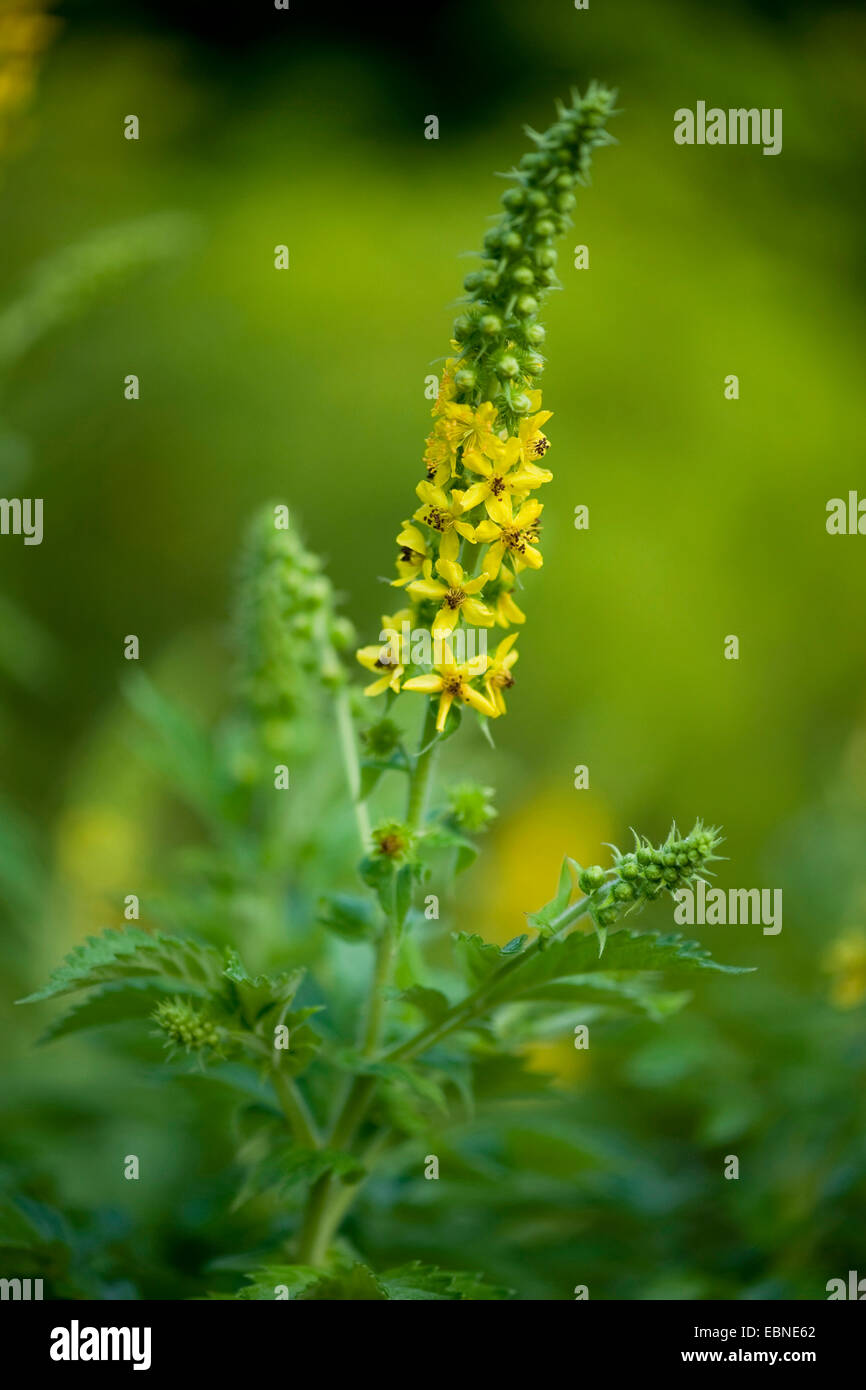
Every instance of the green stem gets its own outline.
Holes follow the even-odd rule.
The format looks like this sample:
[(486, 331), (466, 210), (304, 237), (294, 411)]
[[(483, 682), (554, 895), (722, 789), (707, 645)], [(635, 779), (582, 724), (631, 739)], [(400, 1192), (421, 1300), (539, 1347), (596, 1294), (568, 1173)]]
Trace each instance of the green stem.
[(359, 834), (364, 852), (368, 851), (371, 835), (371, 827), (366, 803), (360, 799), (361, 779), (354, 725), (351, 712), (348, 686), (342, 685), (337, 692), (335, 699), (336, 716), (340, 747)]
[(436, 726), (436, 708), (434, 700), (428, 700), (424, 720), (419, 747), (419, 751), (416, 755), (410, 780), (406, 818), (406, 823), (410, 829), (415, 830), (422, 821), (425, 813), (438, 741)]
[(437, 1023), (429, 1025), (414, 1036), (385, 1054), (383, 1060), (394, 1061), (416, 1056), (484, 1011), (489, 997), (504, 979), (522, 968), (526, 963), (549, 945), (553, 938), (587, 914), (590, 902), (589, 898), (584, 898), (567, 908), (552, 922), (550, 932), (539, 937), (524, 951), (502, 965), (472, 993), (451, 1008)]
[(320, 1141), (312, 1115), (304, 1099), (294, 1081), (283, 1074), (276, 1063), (271, 1070), (272, 1083), (284, 1115), (297, 1142), (305, 1148), (319, 1148)]
[[(337, 1191), (333, 1176), (328, 1172), (312, 1186), (305, 1210), (299, 1242), (298, 1257), (301, 1262), (317, 1266), (324, 1261), (332, 1237), (350, 1202), (344, 1201), (345, 1193)], [(394, 945), (394, 926), (386, 920), (378, 945), (368, 1003), (366, 1023), (361, 1043), (363, 1057), (374, 1057), (380, 1045), (386, 1001), (385, 992), (390, 974)], [(434, 701), (427, 701), (419, 747), (410, 777), (406, 822), (410, 829), (416, 829), (425, 814), (437, 743), (436, 710)], [(354, 1079), (337, 1114), (328, 1142), (330, 1148), (341, 1149), (350, 1143), (365, 1115), (376, 1088), (377, 1078), (359, 1074)], [(357, 767), (353, 731), (347, 705), (338, 695), (337, 706), (347, 772), (354, 797), (360, 779), (350, 770)], [(366, 808), (356, 799), (356, 810), (363, 813), (366, 824), (367, 843), (369, 839), (369, 823), (366, 819)], [(347, 740), (351, 749), (353, 762), (345, 756)]]

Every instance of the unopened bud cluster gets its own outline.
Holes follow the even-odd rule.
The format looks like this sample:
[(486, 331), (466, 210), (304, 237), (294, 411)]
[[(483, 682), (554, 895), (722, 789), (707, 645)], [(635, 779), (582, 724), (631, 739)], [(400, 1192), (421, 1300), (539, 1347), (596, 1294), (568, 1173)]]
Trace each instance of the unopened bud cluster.
[(613, 142), (605, 124), (613, 113), (615, 94), (594, 83), (582, 98), (573, 91), (571, 107), (558, 103), (558, 120), (543, 134), (529, 133), (537, 148), (525, 154), (511, 177), (515, 183), (502, 195), (503, 213), (484, 238), (482, 267), (469, 273), (464, 282), (470, 303), (454, 324), (454, 337), (460, 348), (454, 379), (456, 400), (474, 404), (491, 399), (507, 427), (532, 410), (527, 391), (542, 374), (545, 330), (536, 317), (548, 290), (558, 285), (556, 242), (571, 224), (570, 214), (576, 205), (575, 187), (587, 183), (594, 148)]
[(635, 850), (624, 853), (614, 848), (614, 865), (608, 871), (597, 865), (582, 869), (578, 877), (579, 887), (590, 899), (590, 910), (595, 921), (601, 926), (610, 926), (626, 911), (659, 897), (663, 891), (673, 892), (689, 885), (708, 872), (708, 865), (719, 858), (715, 851), (721, 843), (719, 831), (698, 821), (688, 835), (680, 837), (675, 826), (662, 846), (655, 847), (645, 838), (635, 837)]
[(161, 1031), (166, 1035), (167, 1045), (182, 1048), (188, 1052), (197, 1052), (218, 1047), (220, 1040), (220, 1032), (214, 1023), (204, 1014), (187, 1001), (178, 998), (171, 1000), (163, 1000), (156, 1007), (153, 1017)]

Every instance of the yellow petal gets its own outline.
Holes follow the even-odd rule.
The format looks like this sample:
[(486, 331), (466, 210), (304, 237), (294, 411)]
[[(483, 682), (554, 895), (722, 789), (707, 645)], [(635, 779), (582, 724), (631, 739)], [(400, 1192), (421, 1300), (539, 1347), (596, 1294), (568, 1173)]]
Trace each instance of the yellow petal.
[(498, 576), (505, 550), (504, 542), (498, 541), (488, 547), (484, 559), (484, 568), (489, 574), (491, 579), (495, 579)]
[(471, 597), (466, 599), (462, 607), (465, 622), (478, 626), (487, 627), (493, 626), (494, 614), (486, 605), (477, 599)]
[(464, 593), (470, 595), (477, 594), (483, 587), (489, 578), (488, 573), (484, 572), (471, 580), (466, 580), (461, 577), (461, 583)]
[(448, 713), (455, 697), (449, 693), (443, 693), (440, 700), (436, 724), (436, 729), (443, 733)]
[(459, 553), (460, 541), (456, 530), (452, 529), (444, 533), (440, 546), (440, 559), (449, 560), (456, 560)]
[(436, 568), (446, 581), (447, 585), (453, 588), (460, 588), (463, 584), (464, 579), (462, 567), (455, 561), (445, 558), (441, 558), (437, 561)]
[(452, 631), (457, 624), (459, 616), (459, 609), (444, 607), (439, 609), (435, 617), (432, 627), (432, 631), (434, 635)]
[(403, 690), (411, 690), (429, 694), (434, 694), (440, 691), (443, 683), (441, 676), (431, 672), (411, 678), (403, 683)]
[(447, 586), (436, 580), (431, 578), (414, 580), (408, 586), (408, 591), (425, 599), (441, 599), (447, 592)]
[(465, 702), (469, 703), (475, 709), (489, 717), (496, 717), (497, 713), (496, 707), (484, 696), (471, 686), (467, 685), (464, 688), (464, 696)]
[(490, 488), (488, 483), (484, 482), (480, 482), (473, 485), (465, 492), (463, 500), (463, 506), (465, 511), (469, 511), (489, 497), (490, 493)]

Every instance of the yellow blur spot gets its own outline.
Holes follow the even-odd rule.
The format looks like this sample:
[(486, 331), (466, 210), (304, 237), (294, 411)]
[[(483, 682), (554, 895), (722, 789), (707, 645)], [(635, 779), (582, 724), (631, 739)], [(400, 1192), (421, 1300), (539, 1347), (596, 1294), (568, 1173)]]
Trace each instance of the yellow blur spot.
[(830, 994), (833, 1004), (840, 1009), (854, 1008), (866, 1000), (866, 933), (858, 927), (841, 934), (832, 944), (824, 957), (823, 968), (832, 975)]
[(472, 903), (472, 920), (466, 929), (480, 932), (488, 940), (503, 944), (525, 929), (524, 914), (537, 910), (555, 895), (563, 859), (567, 854), (584, 865), (605, 862), (608, 854), (602, 843), (614, 838), (612, 822), (607, 806), (588, 792), (568, 791), (558, 784), (543, 786), (502, 817), (487, 844), (482, 859), (484, 877), (479, 898)]

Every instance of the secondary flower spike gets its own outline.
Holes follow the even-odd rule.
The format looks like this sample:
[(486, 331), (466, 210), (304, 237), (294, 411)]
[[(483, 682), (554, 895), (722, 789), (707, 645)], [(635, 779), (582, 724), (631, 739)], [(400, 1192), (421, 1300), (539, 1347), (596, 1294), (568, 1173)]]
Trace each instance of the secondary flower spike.
[[(524, 623), (525, 615), (513, 597), (522, 572), (542, 567), (541, 524), (543, 505), (535, 493), (554, 476), (542, 463), (550, 445), (544, 430), (551, 413), (543, 409), (540, 389), (545, 331), (537, 316), (544, 298), (557, 284), (555, 243), (570, 226), (576, 187), (586, 184), (594, 148), (614, 142), (606, 128), (616, 94), (594, 83), (582, 97), (574, 90), (570, 107), (558, 103), (558, 120), (542, 135), (527, 131), (536, 145), (510, 174), (498, 222), (485, 234), (480, 267), (465, 276), (466, 301), (453, 327), (452, 355), (446, 360), (423, 457), (424, 475), (415, 488), (419, 505), (397, 534), (396, 578), (391, 582), (405, 590), (410, 628), (453, 639), (445, 660), (431, 666), (391, 663), (387, 672), (381, 667), (378, 647), (365, 646), (356, 654), (360, 663), (383, 677), (367, 688), (367, 695), (387, 694), (389, 700), (405, 689), (438, 698), (437, 729), (444, 731), (453, 702), (471, 704), (482, 718), (495, 718), (507, 711), (502, 692), (513, 684), (517, 632), (500, 644), (489, 670), (485, 643), (466, 640), (467, 630)], [(473, 657), (468, 665), (460, 661), (463, 642)]]

